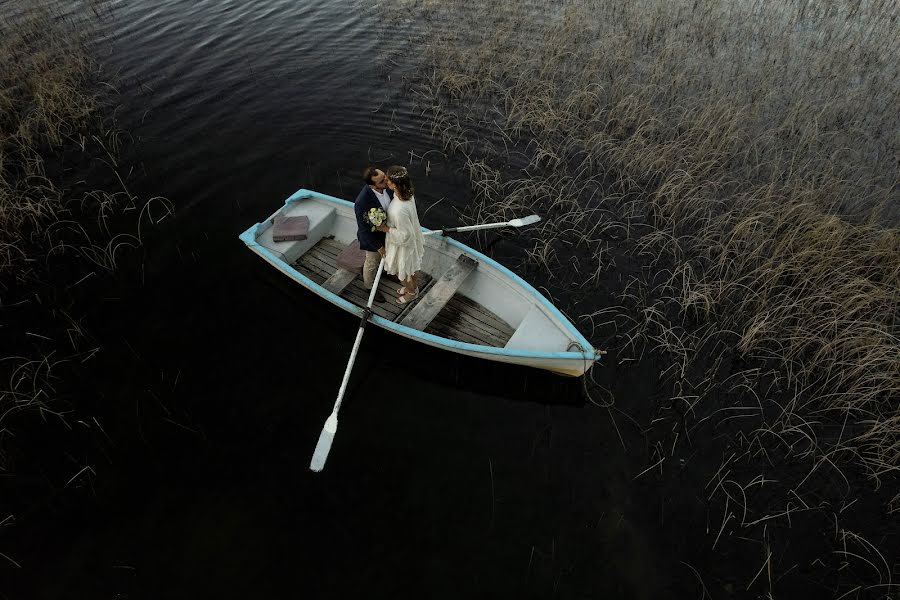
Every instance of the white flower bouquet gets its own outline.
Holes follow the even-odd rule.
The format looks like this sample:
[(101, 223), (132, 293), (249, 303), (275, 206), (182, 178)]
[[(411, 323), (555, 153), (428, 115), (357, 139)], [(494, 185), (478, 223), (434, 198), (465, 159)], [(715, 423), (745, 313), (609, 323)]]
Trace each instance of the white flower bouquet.
[(372, 226), (372, 231), (375, 231), (377, 227), (385, 223), (387, 219), (387, 213), (381, 208), (371, 208), (363, 215), (366, 222)]

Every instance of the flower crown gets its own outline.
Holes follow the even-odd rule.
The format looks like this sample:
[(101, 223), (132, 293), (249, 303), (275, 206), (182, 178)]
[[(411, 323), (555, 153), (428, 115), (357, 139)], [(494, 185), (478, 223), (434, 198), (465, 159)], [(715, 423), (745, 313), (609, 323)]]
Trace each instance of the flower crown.
[(405, 167), (401, 167), (398, 171), (387, 176), (393, 181), (397, 181), (408, 176), (408, 172)]

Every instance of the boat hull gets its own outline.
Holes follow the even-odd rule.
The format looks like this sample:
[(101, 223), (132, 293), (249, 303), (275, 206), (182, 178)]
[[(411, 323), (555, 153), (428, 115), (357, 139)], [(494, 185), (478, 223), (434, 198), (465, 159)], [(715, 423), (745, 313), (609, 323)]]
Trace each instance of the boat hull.
[[(499, 276), (509, 281), (510, 285), (522, 290), (542, 312), (559, 321), (558, 326), (563, 329), (569, 341), (568, 348), (543, 351), (539, 349), (503, 348), (466, 343), (407, 327), (378, 315), (371, 315), (370, 322), (374, 325), (395, 333), (412, 341), (475, 358), (542, 369), (566, 376), (580, 376), (590, 369), (599, 356), (590, 344), (559, 311), (527, 283), (498, 263), (458, 241), (446, 238), (445, 242), (458, 251), (471, 257)], [(329, 291), (293, 267), (291, 258), (266, 243), (260, 243), (260, 239), (274, 217), (292, 205), (306, 199), (313, 199), (320, 203), (328, 203), (343, 211), (352, 210), (352, 203), (330, 196), (307, 190), (299, 190), (286, 201), (284, 206), (265, 222), (254, 225), (241, 234), (240, 238), (253, 252), (289, 278), (327, 301), (360, 318), (363, 314), (363, 309), (344, 298)], [(310, 247), (316, 241), (311, 239)]]

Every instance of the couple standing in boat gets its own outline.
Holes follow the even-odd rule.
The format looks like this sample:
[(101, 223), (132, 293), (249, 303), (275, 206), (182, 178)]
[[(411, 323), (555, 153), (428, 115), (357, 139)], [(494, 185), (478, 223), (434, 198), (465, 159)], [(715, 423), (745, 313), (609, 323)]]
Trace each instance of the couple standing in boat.
[[(406, 168), (401, 166), (391, 166), (385, 171), (369, 166), (362, 172), (365, 184), (355, 200), (354, 206), (358, 229), (357, 236), (361, 249), (367, 252), (363, 270), (364, 287), (369, 290), (373, 287), (380, 261), (384, 258), (384, 271), (397, 277), (402, 286), (396, 290), (398, 304), (407, 304), (415, 299), (419, 292), (416, 273), (421, 267), (424, 254), (424, 239), (416, 209), (413, 183)], [(385, 302), (386, 298), (377, 290), (374, 299), (379, 302)]]

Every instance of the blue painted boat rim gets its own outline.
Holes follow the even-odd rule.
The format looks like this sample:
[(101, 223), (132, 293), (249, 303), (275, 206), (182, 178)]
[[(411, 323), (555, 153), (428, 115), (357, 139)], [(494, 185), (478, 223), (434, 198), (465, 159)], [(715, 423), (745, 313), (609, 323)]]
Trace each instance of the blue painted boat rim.
[[(522, 287), (565, 326), (568, 333), (586, 350), (582, 352), (541, 352), (509, 349), (465, 343), (438, 336), (407, 327), (373, 314), (369, 319), (375, 324), (397, 333), (429, 342), (435, 345), (476, 353), (532, 359), (576, 360), (594, 362), (599, 359), (591, 345), (566, 317), (548, 300), (528, 283), (499, 263), (475, 250), (451, 238), (445, 238), (448, 243), (490, 265)], [(263, 223), (256, 223), (240, 234), (239, 238), (282, 272), (321, 297), (351, 313), (361, 317), (364, 311), (359, 307), (323, 288), (276, 256), (273, 252), (256, 241), (258, 229)], [(313, 197), (327, 201), (352, 207), (352, 203), (343, 199), (303, 188), (291, 195), (285, 202), (285, 207), (302, 199)]]
[[(561, 311), (531, 285), (506, 267), (474, 249), (452, 238), (446, 238), (446, 240), (452, 245), (464, 252), (476, 256), (480, 260), (490, 265), (512, 280), (534, 297), (545, 308), (564, 325), (575, 341), (579, 343), (586, 349), (593, 349), (591, 343), (577, 330), (568, 317), (562, 314)], [(301, 199), (309, 197), (317, 197), (325, 200), (352, 207), (354, 203), (332, 196), (303, 188), (293, 194), (286, 200), (285, 204), (293, 203)]]

